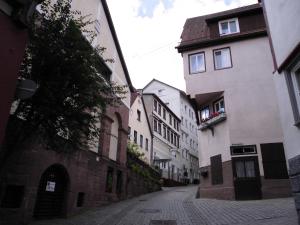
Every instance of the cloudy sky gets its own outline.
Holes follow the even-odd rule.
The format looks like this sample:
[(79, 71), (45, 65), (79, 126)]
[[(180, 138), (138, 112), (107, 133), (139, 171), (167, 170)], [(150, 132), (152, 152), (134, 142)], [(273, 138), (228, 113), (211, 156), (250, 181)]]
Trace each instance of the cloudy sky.
[(199, 16), (234, 8), (251, 4), (257, 3), (257, 0), (107, 0), (121, 47), (131, 78), (133, 85), (137, 88), (143, 88), (151, 79), (155, 78), (181, 89), (185, 91), (185, 84), (183, 74), (183, 65), (181, 55), (176, 51), (175, 47), (180, 41), (180, 37), (184, 23), (187, 18)]

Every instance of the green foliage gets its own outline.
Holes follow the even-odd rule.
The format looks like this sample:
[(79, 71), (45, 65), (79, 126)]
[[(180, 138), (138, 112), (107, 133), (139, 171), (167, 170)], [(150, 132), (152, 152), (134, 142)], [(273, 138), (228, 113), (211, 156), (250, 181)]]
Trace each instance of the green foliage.
[[(12, 144), (19, 143), (27, 139), (34, 133), (38, 132), (48, 147), (56, 151), (83, 149), (94, 140), (98, 140), (101, 132), (99, 122), (101, 117), (108, 105), (117, 106), (126, 92), (126, 87), (116, 85), (110, 81), (109, 75), (105, 73), (104, 62), (113, 62), (109, 59), (104, 60), (100, 57), (106, 49), (102, 47), (93, 48), (91, 44), (95, 36), (93, 32), (87, 30), (87, 26), (93, 23), (77, 11), (71, 11), (71, 0), (58, 0), (53, 4), (48, 0), (42, 2), (40, 14), (35, 16), (30, 31), (30, 40), (20, 73), (20, 79), (31, 79), (38, 83), (38, 89), (32, 98), (20, 101), (14, 117), (23, 119), (22, 127), (16, 128), (17, 124), (11, 121), (13, 129), (9, 135)], [(14, 133), (17, 129), (20, 133)]]
[(135, 157), (142, 160), (145, 155), (144, 153), (143, 153), (138, 150), (139, 148), (139, 147), (136, 143), (132, 142), (128, 142), (127, 149), (127, 151)]

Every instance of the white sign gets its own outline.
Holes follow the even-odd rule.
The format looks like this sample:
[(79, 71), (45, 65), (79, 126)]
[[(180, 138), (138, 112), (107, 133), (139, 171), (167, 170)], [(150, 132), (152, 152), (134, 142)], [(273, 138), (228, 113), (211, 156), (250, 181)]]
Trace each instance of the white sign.
[(48, 181), (47, 180), (46, 191), (50, 192), (54, 192), (55, 191), (55, 187), (56, 183), (55, 182)]

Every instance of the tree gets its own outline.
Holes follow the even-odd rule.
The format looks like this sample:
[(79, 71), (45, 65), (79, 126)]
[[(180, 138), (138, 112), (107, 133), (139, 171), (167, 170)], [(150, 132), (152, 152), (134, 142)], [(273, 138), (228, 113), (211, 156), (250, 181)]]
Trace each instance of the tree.
[(94, 22), (79, 14), (80, 12), (71, 10), (71, 0), (57, 0), (56, 4), (51, 4), (50, 0), (46, 0), (42, 3), (39, 11), (33, 19), (29, 30), (30, 40), (20, 72), (20, 79), (31, 79), (38, 83), (38, 88), (33, 97), (19, 102), (16, 111), (10, 119), (7, 130), (6, 141), (8, 152), (15, 148), (38, 133), (46, 147), (56, 151), (72, 151), (86, 148), (91, 141), (98, 140), (101, 130), (98, 125), (101, 117), (105, 112), (108, 105), (117, 106), (126, 92), (124, 86), (120, 86), (110, 81), (109, 75), (105, 73), (105, 62), (114, 63), (109, 59), (103, 60), (101, 56), (106, 49), (98, 46), (93, 49), (92, 44), (95, 34), (86, 28)]

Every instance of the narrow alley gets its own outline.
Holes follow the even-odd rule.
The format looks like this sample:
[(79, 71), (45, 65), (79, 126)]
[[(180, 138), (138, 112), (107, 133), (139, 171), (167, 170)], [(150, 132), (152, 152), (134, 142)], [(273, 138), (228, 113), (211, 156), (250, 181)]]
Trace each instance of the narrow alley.
[(125, 225), (216, 225), (234, 224), (239, 225), (292, 225), (297, 224), (297, 216), (292, 198), (288, 198), (253, 201), (230, 201), (207, 199), (195, 199), (197, 186), (187, 186), (189, 187), (166, 188), (162, 191), (149, 194), (100, 208), (93, 209), (76, 216), (66, 219), (48, 220), (31, 222), (31, 225)]

